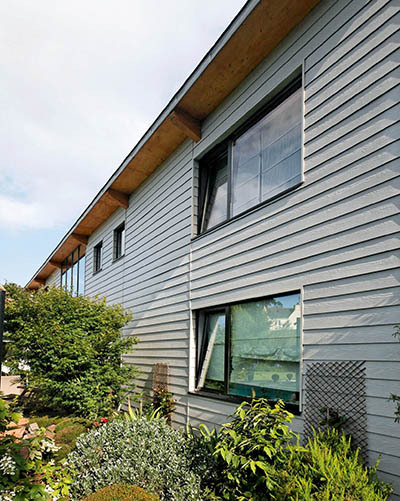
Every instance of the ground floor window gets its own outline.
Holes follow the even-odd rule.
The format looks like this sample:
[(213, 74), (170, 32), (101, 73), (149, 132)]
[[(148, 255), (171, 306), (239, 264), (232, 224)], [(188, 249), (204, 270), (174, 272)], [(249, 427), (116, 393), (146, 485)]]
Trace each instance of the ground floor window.
[(217, 393), (221, 395), (243, 397), (262, 396), (272, 400), (280, 399), (298, 406), (300, 387), (301, 320), (300, 299), (300, 292), (270, 297), (212, 308), (198, 311), (197, 336), (197, 391)]

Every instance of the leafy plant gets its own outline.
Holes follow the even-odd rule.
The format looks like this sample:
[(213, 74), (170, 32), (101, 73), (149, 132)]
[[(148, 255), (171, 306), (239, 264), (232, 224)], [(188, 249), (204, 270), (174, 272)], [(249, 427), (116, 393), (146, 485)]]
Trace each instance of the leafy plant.
[(284, 453), (286, 445), (296, 436), (287, 425), (291, 422), (293, 415), (285, 410), (282, 402), (279, 402), (272, 408), (265, 399), (253, 399), (251, 403), (244, 402), (237, 408), (230, 423), (222, 425), (215, 448), (215, 455), (221, 458), (223, 462), (221, 478), (215, 489), (216, 496), (231, 500), (265, 500), (267, 492), (273, 490), (276, 485), (275, 474), (276, 466), (284, 461)]
[(132, 420), (114, 420), (78, 438), (75, 449), (67, 458), (68, 467), (74, 475), (74, 482), (71, 488), (70, 501), (79, 500), (100, 489), (114, 484), (125, 483), (138, 486), (156, 494), (162, 499), (180, 501), (197, 501), (202, 499), (199, 476), (192, 469), (187, 442), (183, 434), (173, 429), (162, 419), (148, 420), (142, 417)]
[(13, 424), (21, 417), (12, 412), (4, 401), (0, 398), (0, 429), (2, 433), (0, 440), (0, 495), (2, 500), (26, 501), (47, 500), (67, 495), (71, 479), (60, 466), (55, 466), (53, 458), (57, 448), (52, 439), (47, 437), (45, 428), (41, 428), (34, 436), (28, 439), (20, 439), (9, 433), (13, 431)]
[(282, 501), (286, 500), (307, 501), (328, 501), (332, 500), (353, 501), (385, 501), (392, 491), (390, 486), (376, 479), (376, 472), (378, 463), (372, 468), (368, 468), (363, 465), (359, 457), (359, 450), (354, 450), (351, 446), (351, 438), (346, 436), (335, 429), (331, 429), (325, 432), (315, 433), (304, 448), (290, 445), (286, 448), (286, 458), (277, 471), (274, 480), (274, 488), (270, 491), (271, 498)]
[(161, 415), (166, 418), (167, 422), (170, 424), (173, 411), (175, 410), (175, 406), (176, 402), (173, 397), (173, 394), (165, 389), (162, 385), (158, 385), (153, 388), (153, 403), (154, 409), (158, 411)]
[(130, 397), (128, 397), (128, 409), (126, 413), (124, 413), (124, 417), (126, 421), (134, 421), (140, 419), (145, 419), (150, 421), (162, 418), (160, 409), (155, 409), (150, 405), (146, 405), (141, 399), (137, 408), (132, 408), (130, 400)]
[(148, 493), (143, 489), (139, 487), (125, 484), (118, 484), (120, 485), (115, 485), (104, 488), (90, 495), (82, 501), (156, 501), (159, 499), (156, 495)]
[(26, 385), (36, 396), (35, 400), (43, 412), (58, 414), (67, 414), (92, 418), (113, 413), (124, 395), (123, 386), (129, 382), (132, 388), (132, 380), (137, 374), (136, 368), (121, 364), (121, 355), (130, 350), (137, 340), (121, 336), (121, 329), (132, 317), (119, 305), (107, 306), (104, 300), (94, 300), (82, 296), (74, 297), (69, 292), (61, 288), (40, 289), (37, 293), (24, 290), (14, 284), (6, 284), (7, 299), (5, 313), (5, 324), (6, 336), (10, 339), (7, 363), (15, 373), (21, 374)]

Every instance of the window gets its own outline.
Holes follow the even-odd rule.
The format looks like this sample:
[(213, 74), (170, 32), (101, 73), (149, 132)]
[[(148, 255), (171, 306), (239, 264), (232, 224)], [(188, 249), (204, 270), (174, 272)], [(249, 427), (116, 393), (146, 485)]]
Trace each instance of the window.
[(125, 223), (122, 223), (119, 227), (114, 230), (113, 258), (114, 260), (118, 259), (124, 255), (125, 251)]
[(61, 286), (73, 292), (71, 293), (76, 296), (84, 294), (85, 274), (85, 258), (83, 246), (80, 246), (72, 252), (63, 262), (61, 268)]
[(203, 232), (299, 185), (302, 179), (302, 159), (301, 155), (302, 133), (302, 88), (297, 80), (255, 117), (226, 141), (210, 152), (200, 163), (200, 209), (199, 231)]
[(94, 247), (93, 262), (93, 268), (94, 274), (102, 269), (102, 242), (100, 242)]
[(300, 306), (300, 293), (284, 295), (260, 299), (199, 311), (198, 316), (197, 359), (197, 391), (200, 391), (235, 397), (251, 397), (254, 391), (256, 396), (262, 396), (272, 400), (281, 399), (298, 407), (299, 402), (300, 380), (301, 317)]

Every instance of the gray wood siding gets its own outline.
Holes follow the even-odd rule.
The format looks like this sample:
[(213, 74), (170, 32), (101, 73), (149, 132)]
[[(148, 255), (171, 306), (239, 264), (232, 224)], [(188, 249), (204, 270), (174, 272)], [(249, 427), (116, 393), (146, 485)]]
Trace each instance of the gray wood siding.
[[(186, 424), (186, 404), (184, 400), (188, 386), (188, 361), (190, 312), (189, 307), (189, 264), (192, 211), (192, 152), (188, 141), (130, 197), (130, 204), (127, 210), (119, 210), (91, 236), (87, 250), (86, 264), (87, 270), (86, 292), (91, 296), (99, 295), (106, 296), (109, 303), (119, 302), (133, 313), (133, 320), (125, 329), (125, 335), (135, 335), (140, 339), (136, 350), (126, 355), (125, 360), (139, 366), (141, 371), (138, 382), (139, 390), (151, 390), (153, 367), (158, 362), (169, 363), (171, 390), (179, 400), (176, 412), (176, 422)], [(116, 262), (112, 261), (113, 231), (125, 219), (126, 243), (125, 256)], [(103, 270), (93, 275), (93, 246), (103, 240)]]
[[(381, 477), (394, 483), (396, 491), (400, 495), (400, 426), (393, 422), (394, 405), (388, 401), (389, 392), (399, 391), (400, 369), (400, 346), (391, 335), (400, 315), (398, 231), (399, 227), (400, 149), (399, 98), (400, 94), (399, 5), (398, 0), (326, 0), (321, 2), (221, 105), (203, 124), (201, 141), (195, 144), (188, 139), (131, 197), (129, 209), (118, 211), (91, 236), (86, 255), (86, 294), (106, 296), (109, 302), (120, 302), (134, 314), (133, 320), (124, 332), (138, 336), (140, 344), (124, 359), (141, 367), (138, 389), (150, 389), (154, 364), (161, 361), (170, 364), (170, 388), (178, 400), (175, 422), (183, 426), (189, 418), (195, 426), (202, 422), (212, 426), (225, 421), (234, 408), (227, 403), (188, 394), (194, 384), (194, 326), (192, 311), (200, 308), (297, 290), (303, 293), (303, 372), (308, 362), (328, 360), (365, 360), (367, 369), (368, 436), (371, 462), (381, 455)], [(215, 230), (192, 240), (196, 230), (198, 172), (196, 161), (249, 117), (301, 69), (304, 81), (304, 183), (297, 189)], [(126, 223), (126, 255), (117, 262), (112, 261), (113, 230), (124, 219)], [(92, 275), (93, 248), (102, 239), (104, 252), (102, 272)], [(293, 428), (302, 433), (302, 419), (295, 417)]]
[[(308, 362), (330, 360), (365, 360), (367, 369), (368, 438), (371, 462), (381, 455), (381, 477), (393, 482), (400, 494), (400, 426), (393, 421), (394, 406), (387, 400), (391, 392), (399, 392), (400, 368), (400, 346), (391, 335), (400, 316), (398, 232), (400, 220), (399, 213), (400, 94), (399, 3), (394, 1), (343, 1), (321, 3), (253, 73), (207, 121), (203, 129), (203, 139), (195, 148), (195, 155), (203, 154), (257, 108), (280, 82), (284, 81), (301, 65), (304, 69), (304, 184), (283, 197), (193, 241), (191, 267), (191, 304), (194, 309), (301, 289), (303, 300), (303, 372)], [(224, 404), (193, 397), (190, 401), (190, 415), (198, 422), (222, 422), (231, 408)], [(301, 416), (295, 419), (294, 428), (301, 432)]]
[(50, 286), (59, 287), (61, 284), (61, 272), (59, 269), (55, 269), (52, 273), (47, 279), (46, 282), (46, 286)]

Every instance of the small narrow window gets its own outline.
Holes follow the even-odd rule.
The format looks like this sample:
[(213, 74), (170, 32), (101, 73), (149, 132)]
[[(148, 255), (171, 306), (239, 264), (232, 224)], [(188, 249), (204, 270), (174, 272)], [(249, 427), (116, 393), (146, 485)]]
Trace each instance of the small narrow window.
[(122, 223), (119, 227), (114, 230), (114, 245), (113, 258), (114, 260), (118, 259), (124, 255), (125, 251), (125, 223)]
[(94, 254), (93, 259), (94, 267), (93, 265), (94, 271), (95, 272), (99, 272), (102, 268), (102, 242), (101, 242), (94, 247)]

